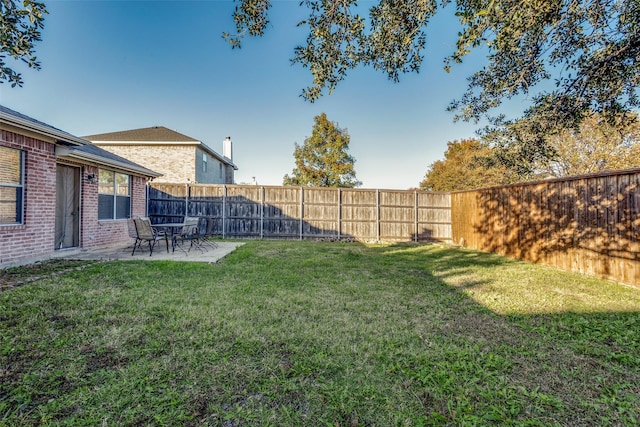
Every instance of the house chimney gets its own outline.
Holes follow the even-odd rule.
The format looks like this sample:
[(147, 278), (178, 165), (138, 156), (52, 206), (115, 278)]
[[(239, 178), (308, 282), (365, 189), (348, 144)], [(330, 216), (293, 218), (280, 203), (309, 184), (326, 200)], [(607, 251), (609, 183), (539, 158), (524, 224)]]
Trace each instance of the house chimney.
[(225, 140), (223, 142), (223, 156), (227, 158), (232, 162), (233, 162), (232, 142), (230, 136), (227, 136)]

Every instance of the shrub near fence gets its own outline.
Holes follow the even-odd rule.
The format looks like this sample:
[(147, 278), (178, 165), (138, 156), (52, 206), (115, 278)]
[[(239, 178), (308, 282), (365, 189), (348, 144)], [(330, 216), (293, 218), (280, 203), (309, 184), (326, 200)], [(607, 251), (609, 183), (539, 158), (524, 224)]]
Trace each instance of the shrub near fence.
[(410, 241), (451, 240), (451, 211), (449, 194), (407, 190), (392, 190), (226, 185), (204, 184), (172, 184), (150, 183), (148, 198), (148, 214), (155, 223), (180, 222), (184, 216), (213, 216), (216, 221), (215, 233), (223, 237), (280, 238), (351, 238), (364, 241)]
[(452, 242), (476, 249), (498, 253), (504, 255), (640, 286), (640, 169), (622, 171), (478, 190), (452, 193)]

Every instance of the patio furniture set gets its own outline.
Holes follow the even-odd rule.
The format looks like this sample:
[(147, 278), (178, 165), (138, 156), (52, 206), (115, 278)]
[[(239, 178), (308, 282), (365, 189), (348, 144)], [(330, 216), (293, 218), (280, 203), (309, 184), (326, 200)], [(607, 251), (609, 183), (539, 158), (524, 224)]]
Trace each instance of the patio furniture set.
[[(187, 254), (194, 248), (203, 252), (217, 247), (216, 243), (212, 241), (215, 219), (210, 217), (185, 217), (183, 223), (174, 223), (152, 224), (148, 216), (128, 219), (128, 228), (129, 236), (134, 239), (134, 243), (132, 253), (132, 257), (137, 249), (141, 249), (144, 243), (148, 244), (151, 256), (155, 247), (159, 241), (164, 240), (166, 245), (167, 253), (169, 253), (169, 241), (171, 241), (172, 253), (177, 248)], [(190, 243), (187, 248), (186, 243)]]

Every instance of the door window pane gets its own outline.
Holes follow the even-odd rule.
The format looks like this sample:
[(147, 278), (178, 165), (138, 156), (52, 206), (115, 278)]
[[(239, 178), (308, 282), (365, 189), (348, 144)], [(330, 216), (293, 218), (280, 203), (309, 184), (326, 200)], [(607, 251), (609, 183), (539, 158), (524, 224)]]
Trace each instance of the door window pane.
[(126, 196), (116, 196), (116, 218), (119, 219), (130, 218), (130, 197)]
[(130, 191), (129, 175), (128, 175), (117, 173), (115, 176), (115, 180), (117, 187), (117, 189), (116, 194), (120, 196), (124, 195), (128, 196)]
[(114, 171), (102, 170), (102, 168), (99, 172), (99, 179), (98, 192), (101, 194), (114, 194)]

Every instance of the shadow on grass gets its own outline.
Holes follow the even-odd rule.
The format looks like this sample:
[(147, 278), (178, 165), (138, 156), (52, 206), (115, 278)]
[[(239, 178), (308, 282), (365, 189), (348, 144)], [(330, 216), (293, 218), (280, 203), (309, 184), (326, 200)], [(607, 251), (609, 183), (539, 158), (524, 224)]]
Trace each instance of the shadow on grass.
[[(445, 341), (462, 349), (472, 348), (479, 360), (487, 360), (492, 355), (509, 354), (508, 368), (503, 371), (509, 394), (516, 390), (533, 406), (528, 409), (518, 406), (516, 419), (524, 420), (522, 411), (551, 411), (546, 422), (566, 425), (637, 424), (640, 414), (640, 289), (603, 280), (518, 261), (493, 254), (435, 245), (437, 249), (424, 251), (419, 247), (396, 246), (383, 249), (383, 254), (422, 272), (424, 278), (431, 283), (427, 290), (447, 307), (439, 313), (435, 311), (423, 317), (421, 337), (427, 344)], [(458, 376), (452, 370), (446, 381)], [(455, 298), (442, 298), (452, 292), (456, 294)], [(495, 418), (504, 421), (504, 411)], [(492, 372), (489, 365), (484, 373)], [(425, 375), (432, 378), (431, 370)], [(497, 412), (509, 410), (504, 407)]]
[[(353, 243), (252, 241), (233, 252), (218, 265), (186, 265), (178, 263), (110, 262), (0, 293), (0, 328), (8, 332), (0, 340), (0, 425), (32, 425), (47, 420), (53, 424), (86, 424), (105, 419), (115, 424), (217, 425), (494, 425), (635, 425), (640, 413), (640, 366), (640, 314), (630, 309), (607, 312), (600, 306), (542, 314), (526, 308), (543, 304), (518, 295), (516, 305), (503, 302), (512, 296), (511, 289), (548, 288), (584, 289), (613, 284), (486, 254), (439, 245), (367, 246)], [(628, 307), (633, 305), (630, 288), (624, 288)]]

